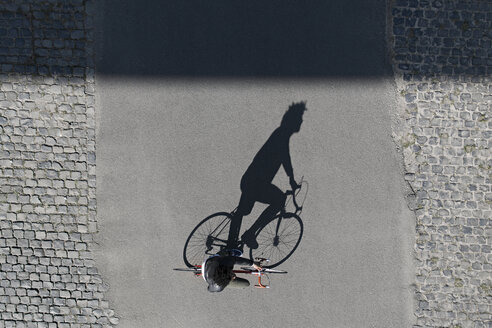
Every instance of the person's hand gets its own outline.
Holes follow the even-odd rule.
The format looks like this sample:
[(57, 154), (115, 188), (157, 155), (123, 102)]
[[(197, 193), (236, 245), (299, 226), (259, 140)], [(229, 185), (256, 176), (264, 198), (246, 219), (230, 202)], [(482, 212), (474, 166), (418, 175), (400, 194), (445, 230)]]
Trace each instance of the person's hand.
[(254, 269), (259, 271), (263, 270), (262, 269), (258, 262), (255, 262), (253, 265)]
[(293, 191), (294, 191), (302, 186), (300, 186), (300, 185), (296, 183), (295, 179), (292, 177), (290, 177), (290, 183), (292, 190)]

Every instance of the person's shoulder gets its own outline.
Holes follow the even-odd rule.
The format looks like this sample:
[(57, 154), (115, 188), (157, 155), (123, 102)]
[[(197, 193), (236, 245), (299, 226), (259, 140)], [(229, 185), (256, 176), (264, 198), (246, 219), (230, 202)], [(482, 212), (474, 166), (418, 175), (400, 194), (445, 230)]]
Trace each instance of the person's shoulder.
[(218, 256), (212, 256), (207, 259), (206, 259), (204, 264), (210, 266), (211, 264), (215, 264), (220, 262), (220, 257)]
[(284, 136), (283, 129), (282, 131), (281, 127), (277, 127), (272, 133), (269, 139), (282, 139)]
[(265, 145), (268, 149), (268, 147), (279, 148), (280, 145), (286, 143), (284, 142), (288, 142), (288, 137), (281, 128), (280, 126), (279, 128), (275, 129), (265, 143)]
[(236, 258), (237, 257), (233, 256), (227, 255), (229, 256), (225, 256), (221, 257), (221, 264), (227, 264), (234, 263)]

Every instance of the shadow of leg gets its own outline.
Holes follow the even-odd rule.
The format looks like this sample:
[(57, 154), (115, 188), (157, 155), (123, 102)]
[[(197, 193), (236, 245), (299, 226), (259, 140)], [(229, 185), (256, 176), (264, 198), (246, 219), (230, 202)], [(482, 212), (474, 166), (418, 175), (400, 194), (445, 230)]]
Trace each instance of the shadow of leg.
[(269, 223), (275, 216), (279, 211), (278, 205), (274, 206), (275, 205), (271, 205), (266, 208), (250, 228), (246, 231), (244, 233), (241, 238), (249, 248), (255, 249), (258, 248), (258, 243), (257, 243), (255, 234), (259, 229)]
[(228, 236), (227, 246), (226, 249), (237, 249), (238, 247), (239, 234), (241, 226), (243, 215), (239, 214), (238, 212), (234, 213), (232, 218)]

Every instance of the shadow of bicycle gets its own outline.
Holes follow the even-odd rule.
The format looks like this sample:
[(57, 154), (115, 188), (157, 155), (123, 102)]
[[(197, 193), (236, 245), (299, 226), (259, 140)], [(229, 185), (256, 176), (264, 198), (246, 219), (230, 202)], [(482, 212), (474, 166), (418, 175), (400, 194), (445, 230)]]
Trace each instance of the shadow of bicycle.
[[(284, 210), (267, 220), (259, 218), (253, 225), (259, 227), (247, 238), (239, 238), (236, 218), (233, 212), (221, 212), (215, 213), (205, 218), (195, 227), (186, 240), (183, 252), (184, 263), (189, 267), (201, 265), (207, 257), (226, 252), (232, 249), (237, 249), (243, 252), (244, 246), (253, 244), (251, 238), (257, 243), (257, 247), (249, 248), (248, 256), (252, 260), (259, 258), (265, 258), (271, 261), (263, 267), (272, 268), (285, 262), (297, 249), (303, 236), (304, 226), (300, 216), (307, 194), (308, 185), (306, 181), (301, 181), (301, 187), (294, 192), (287, 192), (288, 197)], [(231, 230), (236, 231), (231, 234)]]

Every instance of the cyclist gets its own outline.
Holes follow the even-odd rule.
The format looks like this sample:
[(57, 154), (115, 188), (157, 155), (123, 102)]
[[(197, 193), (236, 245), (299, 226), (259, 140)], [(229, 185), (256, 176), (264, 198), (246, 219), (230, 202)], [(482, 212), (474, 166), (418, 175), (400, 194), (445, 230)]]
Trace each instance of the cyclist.
[(280, 127), (275, 130), (255, 156), (252, 162), (244, 174), (241, 180), (240, 186), (242, 193), (235, 218), (242, 219), (242, 216), (250, 214), (256, 201), (270, 205), (263, 212), (255, 223), (241, 237), (248, 247), (253, 248), (258, 248), (258, 244), (254, 235), (257, 229), (261, 227), (264, 222), (272, 218), (284, 207), (286, 198), (285, 194), (276, 186), (272, 182), (281, 165), (282, 165), (289, 179), (290, 184), (293, 190), (300, 187), (295, 181), (290, 157), (289, 146), (290, 137), (295, 133), (299, 132), (303, 120), (302, 116), (307, 109), (305, 101), (291, 104), (283, 116), (281, 122)]
[(247, 265), (252, 266), (257, 270), (261, 270), (259, 263), (236, 255), (240, 255), (234, 252), (229, 255), (219, 255), (217, 254), (206, 259), (202, 266), (202, 276), (208, 284), (208, 292), (221, 292), (226, 286), (240, 288), (244, 288), (249, 286), (249, 281), (246, 279), (237, 277), (233, 272), (234, 265)]

